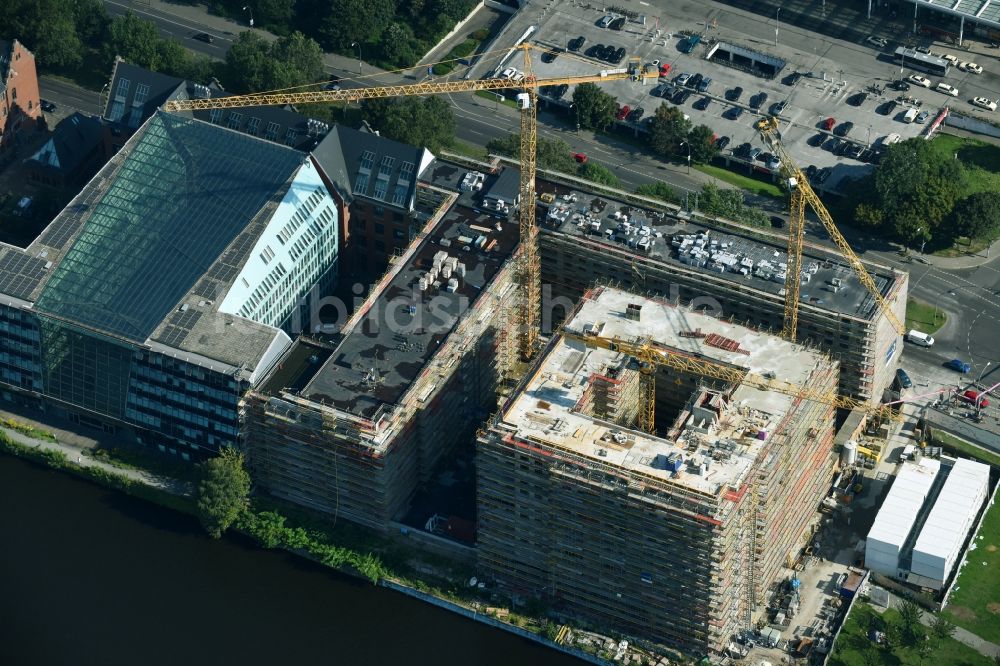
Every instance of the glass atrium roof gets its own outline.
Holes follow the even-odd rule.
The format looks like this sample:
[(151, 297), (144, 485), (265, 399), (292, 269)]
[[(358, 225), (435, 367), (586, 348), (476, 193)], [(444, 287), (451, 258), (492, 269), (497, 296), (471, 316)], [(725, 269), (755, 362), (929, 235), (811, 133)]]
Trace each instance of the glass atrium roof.
[(188, 118), (158, 112), (140, 130), (142, 135), (125, 146), (130, 152), (117, 173), (99, 173), (97, 178), (110, 177), (112, 181), (100, 198), (78, 238), (55, 269), (36, 302), (36, 309), (115, 335), (144, 342), (163, 319), (272, 197), (282, 197), (287, 181), (304, 160), (299, 151)]

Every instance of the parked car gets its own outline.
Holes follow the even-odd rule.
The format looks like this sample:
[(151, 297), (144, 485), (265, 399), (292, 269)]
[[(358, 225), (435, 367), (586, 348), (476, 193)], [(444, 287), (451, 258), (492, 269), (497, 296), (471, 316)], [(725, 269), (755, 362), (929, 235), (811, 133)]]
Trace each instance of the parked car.
[(725, 148), (730, 142), (730, 136), (721, 136), (714, 142), (714, 146), (717, 150), (721, 150)]
[(983, 74), (983, 68), (979, 65), (973, 62), (960, 62), (958, 66), (960, 70), (971, 72), (977, 74)]
[(841, 123), (833, 132), (836, 136), (845, 137), (849, 135), (854, 126), (854, 122), (846, 121), (848, 122)]
[(862, 105), (866, 101), (868, 97), (868, 93), (862, 91), (854, 94), (849, 97), (847, 101), (850, 104), (857, 107)]
[(855, 159), (859, 159), (861, 155), (865, 148), (862, 144), (850, 144), (845, 152), (845, 156), (849, 158)]
[(696, 89), (700, 85), (704, 78), (702, 74), (697, 73), (687, 81), (686, 86), (692, 88)]
[(510, 67), (506, 68), (500, 73), (499, 78), (507, 79), (511, 79), (518, 73), (517, 69)]
[(619, 47), (612, 56), (611, 61), (616, 64), (620, 63), (624, 59), (626, 51), (624, 47)]
[(970, 372), (971, 368), (970, 364), (959, 359), (951, 359), (943, 365), (948, 368), (966, 374)]
[(616, 114), (616, 120), (622, 121), (626, 119), (631, 111), (630, 106), (626, 105), (621, 106)]
[(760, 109), (763, 105), (767, 101), (768, 97), (767, 93), (762, 91), (750, 99), (749, 106), (755, 110)]
[(742, 116), (743, 112), (743, 108), (739, 106), (733, 106), (725, 114), (729, 119), (734, 120), (738, 120)]
[(779, 115), (784, 111), (788, 104), (788, 100), (781, 100), (771, 105), (770, 111), (771, 115)]
[(607, 45), (604, 49), (602, 56), (601, 56), (604, 60), (609, 62), (613, 60), (614, 57), (617, 52), (617, 48), (612, 45)]
[(915, 329), (912, 329), (906, 333), (905, 340), (919, 346), (930, 347), (934, 345), (935, 341), (931, 335)]
[(803, 75), (799, 72), (793, 72), (784, 78), (782, 81), (783, 85), (793, 86), (801, 79)]
[(810, 181), (812, 181), (817, 173), (818, 169), (815, 165), (809, 165), (805, 170), (805, 174)]
[(841, 139), (834, 149), (833, 151), (834, 155), (839, 156), (846, 156), (848, 151), (853, 144), (845, 140)]
[(572, 156), (574, 160), (578, 163), (583, 164), (588, 161), (588, 156), (584, 153), (573, 153)]
[(898, 385), (901, 389), (906, 389), (911, 388), (913, 384), (907, 373), (901, 368), (896, 370), (895, 376), (895, 380)]
[(888, 146), (897, 143), (901, 140), (901, 135), (897, 133), (892, 133), (888, 135), (881, 138), (880, 143), (884, 146)]
[(725, 98), (729, 101), (735, 102), (739, 100), (743, 93), (743, 87), (738, 86), (728, 90), (725, 94)]
[(878, 109), (878, 113), (887, 116), (891, 116), (897, 107), (899, 103), (894, 100), (890, 100), (882, 104)]
[(50, 101), (41, 98), (40, 103), (41, 109), (45, 112), (49, 113), (54, 112), (57, 108), (55, 104)]
[(915, 85), (921, 86), (929, 89), (931, 86), (931, 81), (925, 77), (915, 74), (908, 76), (907, 81)]
[(611, 14), (606, 14), (601, 18), (597, 21), (596, 26), (602, 28), (607, 28), (615, 19), (617, 15)]
[(584, 55), (591, 57), (600, 58), (604, 51), (604, 44), (595, 44), (588, 48)]
[(952, 54), (941, 54), (939, 57), (944, 60), (950, 63), (949, 64), (953, 66), (957, 66), (959, 62), (958, 57)]
[(733, 150), (733, 154), (738, 157), (743, 157), (749, 153), (752, 147), (750, 143), (747, 142), (740, 144), (737, 148)]
[(818, 133), (808, 139), (808, 145), (815, 147), (821, 146), (826, 139), (828, 135), (822, 133)]
[(829, 117), (822, 121), (821, 121), (820, 125), (824, 130), (829, 131), (833, 128), (836, 123), (835, 118)]
[[(970, 102), (975, 106), (991, 111), (997, 111), (997, 103), (985, 97), (976, 97)], [(45, 103), (43, 100), (43, 110), (45, 110)]]
[(571, 51), (576, 52), (580, 50), (586, 41), (584, 36), (579, 36), (569, 41), (568, 45), (568, 49)]
[(962, 394), (962, 398), (975, 405), (976, 403), (980, 407), (984, 408), (989, 407), (990, 402), (988, 398), (986, 398), (984, 393), (970, 389), (965, 391)]
[(885, 48), (888, 44), (888, 40), (884, 38), (880, 37), (873, 36), (869, 36), (866, 40), (868, 44), (878, 48)]
[(626, 22), (626, 17), (620, 16), (612, 20), (608, 27), (609, 29), (618, 31), (623, 30)]
[(690, 54), (701, 41), (701, 37), (698, 35), (690, 35), (678, 44), (678, 49), (685, 54)]
[(889, 87), (899, 91), (907, 91), (910, 89), (910, 85), (906, 81), (902, 80), (896, 80), (889, 84)]
[(917, 115), (915, 119), (916, 123), (922, 124), (926, 122), (930, 115), (929, 111), (920, 111)]
[(747, 155), (747, 161), (754, 161), (759, 156), (762, 151), (762, 148), (753, 147)]
[(684, 104), (692, 95), (691, 91), (683, 89), (679, 89), (675, 95), (673, 102), (678, 105)]
[(667, 63), (664, 63), (659, 66), (659, 77), (663, 78), (669, 76), (671, 69), (671, 65)]
[(627, 119), (632, 122), (637, 122), (641, 119), (644, 114), (644, 109), (641, 107), (637, 107), (631, 111)]
[(685, 86), (690, 79), (691, 79), (691, 75), (687, 73), (681, 73), (677, 78), (675, 82), (678, 86)]
[(712, 78), (706, 77), (701, 80), (697, 86), (697, 90), (700, 92), (705, 93), (708, 91), (710, 86), (712, 82)]
[(815, 180), (816, 184), (821, 184), (825, 182), (829, 177), (832, 173), (832, 167), (823, 167), (816, 173)]
[(541, 61), (546, 63), (550, 63), (556, 60), (563, 49), (556, 49), (558, 48), (548, 50), (541, 55)]
[(700, 110), (706, 110), (709, 106), (711, 101), (711, 97), (705, 96), (696, 101), (693, 105), (693, 108)]
[(941, 82), (937, 84), (936, 89), (937, 91), (950, 96), (957, 97), (959, 93), (957, 88), (946, 83)]

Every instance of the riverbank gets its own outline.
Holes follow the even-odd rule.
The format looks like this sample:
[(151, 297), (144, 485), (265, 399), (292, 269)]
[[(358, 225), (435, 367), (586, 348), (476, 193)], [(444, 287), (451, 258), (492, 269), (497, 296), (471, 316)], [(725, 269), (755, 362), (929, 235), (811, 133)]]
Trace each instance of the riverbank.
[[(514, 612), (510, 602), (485, 589), (468, 584), (472, 572), (458, 570), (448, 560), (417, 551), (343, 522), (331, 528), (311, 519), (298, 509), (266, 498), (255, 498), (233, 529), (251, 538), (262, 548), (285, 551), (337, 571), (421, 600), (585, 661), (598, 664), (610, 663), (617, 641), (607, 637), (556, 623), (544, 618), (544, 607), (529, 608), (529, 613)], [(161, 506), (193, 516), (197, 514), (192, 484), (134, 469), (126, 469), (95, 458), (58, 441), (46, 431), (34, 429), (30, 436), (16, 424), (0, 422), (0, 452), (30, 461)], [(637, 663), (655, 663), (658, 657), (643, 650), (636, 650)], [(576, 639), (582, 647), (571, 644)]]

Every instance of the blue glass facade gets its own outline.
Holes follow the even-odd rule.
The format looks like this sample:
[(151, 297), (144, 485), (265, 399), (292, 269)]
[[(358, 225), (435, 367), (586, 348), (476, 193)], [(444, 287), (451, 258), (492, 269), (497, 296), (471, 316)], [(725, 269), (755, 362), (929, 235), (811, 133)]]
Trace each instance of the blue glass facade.
[(146, 444), (166, 440), (188, 448), (193, 456), (214, 452), (223, 446), (236, 446), (239, 434), (239, 403), (250, 384), (236, 375), (192, 363), (9, 306), (0, 304), (0, 382), (12, 388), (30, 391), (59, 401), (70, 409), (112, 419), (150, 432), (141, 438)]

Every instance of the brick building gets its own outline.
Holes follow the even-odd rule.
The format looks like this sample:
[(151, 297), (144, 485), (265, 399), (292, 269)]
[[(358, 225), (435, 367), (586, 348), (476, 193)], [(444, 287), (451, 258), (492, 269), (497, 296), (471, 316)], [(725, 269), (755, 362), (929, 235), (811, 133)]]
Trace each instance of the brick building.
[(0, 40), (0, 154), (4, 154), (18, 143), (19, 137), (35, 128), (41, 119), (40, 95), (34, 55), (22, 44), (15, 39), (11, 41)]

